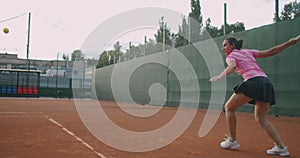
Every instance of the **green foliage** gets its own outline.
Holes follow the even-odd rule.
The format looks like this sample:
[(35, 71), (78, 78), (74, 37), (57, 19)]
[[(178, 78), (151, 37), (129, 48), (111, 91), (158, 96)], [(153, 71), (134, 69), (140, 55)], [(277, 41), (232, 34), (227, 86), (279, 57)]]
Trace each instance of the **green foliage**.
[(189, 14), (189, 21), (190, 37), (190, 42), (193, 43), (201, 40), (201, 30), (203, 26), (201, 10), (200, 1), (198, 0), (191, 0), (191, 12)]
[[(236, 22), (236, 23), (228, 25), (228, 23), (225, 28), (225, 33), (228, 34), (234, 33), (242, 31), (246, 30), (245, 29), (244, 23), (238, 22)], [(219, 35), (222, 31), (222, 36), (223, 34), (224, 26), (223, 24), (220, 30), (219, 31)]]
[(87, 67), (91, 67), (94, 66), (98, 63), (98, 60), (93, 58), (91, 59), (86, 59), (87, 65)]
[(180, 27), (179, 25), (179, 30), (177, 36), (175, 36), (176, 40), (175, 47), (178, 47), (186, 45), (190, 42), (188, 40), (189, 32), (189, 28), (188, 23), (185, 17), (183, 17), (182, 19), (182, 23)]
[[(159, 29), (157, 30), (157, 34), (154, 35), (156, 40), (156, 43), (160, 43), (161, 45), (165, 44), (163, 45), (170, 45), (168, 46), (172, 45), (172, 41), (171, 37), (170, 28), (167, 27), (167, 23), (164, 22), (164, 17), (161, 17), (160, 21), (159, 19)], [(161, 52), (163, 49), (164, 48), (161, 48)]]
[[(182, 17), (182, 21), (177, 33), (171, 33), (171, 29), (167, 25), (162, 16), (159, 20), (159, 28), (154, 36), (155, 36), (155, 39), (147, 39), (150, 41), (145, 40), (144, 44), (134, 45), (130, 44), (130, 48), (123, 53), (121, 49), (122, 47), (119, 42), (114, 44), (114, 50), (111, 50), (102, 52), (97, 63), (97, 68), (106, 66), (138, 57), (140, 57), (162, 51), (164, 46), (166, 51), (172, 47), (179, 47), (203, 40), (205, 40), (209, 33), (211, 38), (219, 37), (224, 35), (224, 24), (220, 28), (212, 25), (212, 20), (209, 18), (206, 20), (204, 28), (203, 26), (201, 9), (200, 0), (191, 0), (191, 11), (188, 15), (188, 19), (184, 16)], [(300, 2), (295, 1), (291, 2), (285, 5), (282, 11), (280, 16), (280, 20), (286, 20), (295, 18), (300, 16)], [(233, 24), (226, 24), (225, 33), (228, 34), (239, 32), (245, 30), (245, 26), (243, 22), (237, 22)], [(75, 50), (72, 54), (72, 61), (77, 60), (85, 60), (81, 50)], [(90, 61), (91, 64), (95, 64), (93, 58)]]
[(295, 17), (300, 17), (300, 2), (295, 1), (284, 5), (284, 7), (279, 18), (282, 22), (282, 20), (287, 20), (297, 18)]
[(99, 58), (96, 68), (105, 67), (103, 66), (108, 66), (109, 64), (109, 55), (110, 53), (106, 51), (105, 51), (103, 52), (102, 52)]
[(211, 20), (209, 17), (206, 22), (205, 30), (206, 30), (208, 34), (212, 37), (217, 37), (222, 35), (224, 33), (220, 32), (220, 30), (216, 27), (211, 25)]
[(114, 45), (113, 44), (114, 48), (115, 49), (107, 51), (103, 51), (100, 56), (98, 62), (96, 66), (96, 68), (98, 68), (106, 66), (120, 62), (121, 62), (121, 58), (125, 55), (122, 54), (124, 54), (121, 50), (122, 46), (121, 46), (119, 41), (117, 41)]
[(71, 56), (71, 60), (73, 61), (77, 60), (78, 61), (83, 61), (84, 60), (84, 56), (81, 50), (74, 50)]
[[(137, 57), (141, 57), (147, 55), (163, 51), (163, 49), (167, 50), (173, 47), (179, 47), (187, 45), (190, 43), (198, 42), (199, 41), (204, 40), (208, 37), (207, 32), (212, 38), (224, 35), (223, 34), (223, 26), (219, 29), (215, 26), (211, 26), (211, 20), (209, 17), (206, 22), (206, 25), (203, 29), (202, 15), (201, 11), (200, 0), (191, 0), (191, 11), (188, 15), (188, 19), (184, 16), (183, 16), (181, 25), (179, 25), (179, 29), (177, 33), (171, 33), (171, 29), (170, 29), (162, 16), (159, 20), (159, 28), (154, 35), (155, 39), (151, 39), (147, 42), (145, 37), (145, 44), (134, 45), (128, 44), (130, 45), (126, 52), (122, 52), (120, 43), (118, 41), (114, 46), (114, 50), (106, 51), (102, 52), (100, 56), (97, 64), (97, 68), (107, 66), (115, 63), (132, 59)], [(226, 25), (226, 34), (233, 33), (245, 30), (244, 23), (240, 22), (233, 23), (235, 24)]]

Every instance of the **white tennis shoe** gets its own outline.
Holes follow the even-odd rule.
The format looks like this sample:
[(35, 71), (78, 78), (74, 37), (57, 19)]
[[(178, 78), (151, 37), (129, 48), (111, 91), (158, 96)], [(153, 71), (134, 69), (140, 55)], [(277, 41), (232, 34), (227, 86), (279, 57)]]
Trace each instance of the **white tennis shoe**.
[(226, 140), (220, 143), (221, 148), (226, 149), (236, 149), (240, 147), (240, 146), (237, 140), (231, 141), (229, 140), (232, 138), (228, 137)]
[(282, 156), (289, 156), (288, 147), (280, 148), (276, 145), (272, 148), (273, 149), (267, 150), (267, 154), (277, 155)]

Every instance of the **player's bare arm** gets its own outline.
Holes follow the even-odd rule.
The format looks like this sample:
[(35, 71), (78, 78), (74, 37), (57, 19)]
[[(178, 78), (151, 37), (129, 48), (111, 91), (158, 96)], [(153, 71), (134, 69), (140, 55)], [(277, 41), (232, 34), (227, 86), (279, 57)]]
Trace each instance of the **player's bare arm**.
[(210, 82), (214, 82), (223, 78), (234, 72), (234, 71), (236, 67), (236, 62), (232, 61), (231, 61), (226, 69), (221, 73), (219, 75), (214, 77), (209, 80)]
[(273, 56), (278, 54), (284, 50), (285, 49), (292, 45), (296, 44), (299, 40), (300, 42), (300, 35), (296, 36), (298, 37), (292, 38), (290, 40), (283, 43), (279, 45), (273, 47), (267, 50), (260, 51), (258, 55), (258, 58), (263, 58)]

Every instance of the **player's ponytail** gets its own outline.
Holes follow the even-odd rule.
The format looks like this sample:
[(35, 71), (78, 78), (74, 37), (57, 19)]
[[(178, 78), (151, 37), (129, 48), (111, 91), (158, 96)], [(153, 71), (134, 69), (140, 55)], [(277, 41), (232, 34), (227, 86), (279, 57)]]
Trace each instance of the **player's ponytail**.
[(239, 50), (242, 48), (243, 43), (243, 39), (241, 39), (237, 40), (236, 38), (232, 37), (226, 39), (230, 45), (235, 45), (235, 48)]
[(243, 39), (239, 39), (237, 42), (236, 47), (239, 51), (242, 47), (243, 41)]

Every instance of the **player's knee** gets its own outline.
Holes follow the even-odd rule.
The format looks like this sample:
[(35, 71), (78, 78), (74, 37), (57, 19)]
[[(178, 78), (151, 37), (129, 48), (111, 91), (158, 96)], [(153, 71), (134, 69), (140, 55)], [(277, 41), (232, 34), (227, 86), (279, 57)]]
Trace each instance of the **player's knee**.
[(263, 129), (267, 123), (268, 123), (266, 119), (262, 117), (255, 117), (255, 120)]
[(229, 103), (226, 103), (225, 106), (225, 111), (229, 112), (234, 111), (235, 111), (235, 108), (233, 108), (233, 105)]
[(256, 116), (255, 117), (255, 122), (260, 124), (260, 118)]

